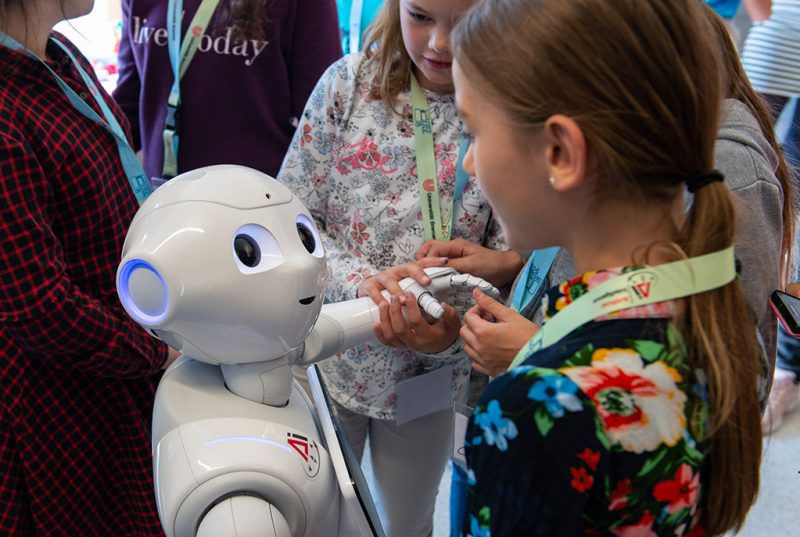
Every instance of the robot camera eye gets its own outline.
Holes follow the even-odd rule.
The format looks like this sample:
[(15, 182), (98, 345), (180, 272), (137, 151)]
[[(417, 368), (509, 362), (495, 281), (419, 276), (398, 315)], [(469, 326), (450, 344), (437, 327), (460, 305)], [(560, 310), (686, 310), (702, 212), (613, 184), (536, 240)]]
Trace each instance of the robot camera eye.
[(247, 224), (238, 228), (232, 236), (232, 255), (239, 271), (244, 274), (256, 274), (272, 269), (284, 263), (285, 259), (276, 238), (265, 227), (255, 224)]
[(306, 226), (301, 223), (297, 223), (297, 228), (298, 234), (305, 248), (309, 253), (314, 253), (316, 246), (316, 242), (314, 237), (312, 233)]
[(304, 247), (308, 253), (317, 258), (322, 258), (324, 254), (321, 238), (314, 222), (306, 214), (299, 214), (296, 220), (296, 226), (299, 237)]
[(261, 257), (261, 253), (257, 242), (250, 236), (243, 234), (238, 234), (234, 240), (234, 250), (239, 260), (247, 267), (254, 267), (259, 264)]

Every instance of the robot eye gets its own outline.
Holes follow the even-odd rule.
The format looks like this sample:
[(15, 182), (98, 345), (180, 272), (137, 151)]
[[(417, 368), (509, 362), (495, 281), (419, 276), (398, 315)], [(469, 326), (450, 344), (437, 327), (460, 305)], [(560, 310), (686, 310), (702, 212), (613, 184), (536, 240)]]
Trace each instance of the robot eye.
[(297, 216), (296, 224), (298, 235), (304, 247), (312, 256), (320, 258), (323, 257), (324, 253), (320, 236), (316, 226), (312, 220), (306, 214), (301, 214)]
[(239, 260), (247, 267), (254, 267), (260, 262), (261, 256), (260, 251), (257, 244), (253, 238), (247, 235), (240, 234), (235, 237), (234, 242), (234, 250)]
[(248, 224), (239, 228), (235, 233), (232, 246), (234, 258), (238, 269), (244, 274), (252, 274), (266, 271), (283, 264), (285, 260), (277, 241), (271, 233), (261, 226), (254, 224)]
[(297, 223), (297, 230), (303, 245), (309, 253), (313, 253), (316, 247), (316, 245), (314, 237), (310, 230), (301, 224)]

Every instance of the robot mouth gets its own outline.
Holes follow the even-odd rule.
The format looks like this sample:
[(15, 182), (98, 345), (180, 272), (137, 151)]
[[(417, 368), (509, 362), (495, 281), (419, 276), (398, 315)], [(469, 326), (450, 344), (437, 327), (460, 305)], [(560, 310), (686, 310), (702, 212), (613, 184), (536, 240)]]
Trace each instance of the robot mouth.
[(309, 296), (311, 297), (304, 298), (299, 300), (300, 304), (307, 305), (311, 304), (314, 301), (315, 297), (316, 296)]

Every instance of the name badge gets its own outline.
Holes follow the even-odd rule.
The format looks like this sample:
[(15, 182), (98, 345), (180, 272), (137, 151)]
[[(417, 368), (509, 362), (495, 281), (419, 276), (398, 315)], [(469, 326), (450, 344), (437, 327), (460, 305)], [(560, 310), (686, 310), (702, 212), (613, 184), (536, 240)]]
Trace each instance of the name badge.
[(453, 404), (453, 397), (451, 391), (452, 386), (453, 366), (445, 366), (424, 374), (413, 377), (399, 382), (396, 387), (397, 404), (396, 411), (396, 424), (399, 425), (433, 413), (439, 411), (452, 408)]

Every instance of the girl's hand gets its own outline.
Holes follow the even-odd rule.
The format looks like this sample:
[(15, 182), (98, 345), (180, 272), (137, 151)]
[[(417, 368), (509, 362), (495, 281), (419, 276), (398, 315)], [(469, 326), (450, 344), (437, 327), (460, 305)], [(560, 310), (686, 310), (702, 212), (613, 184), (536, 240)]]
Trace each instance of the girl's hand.
[(414, 295), (409, 292), (399, 297), (393, 295), (389, 304), (385, 300), (379, 304), (380, 322), (373, 324), (373, 330), (376, 336), (384, 345), (408, 349), (427, 354), (435, 354), (445, 350), (457, 340), (461, 324), (460, 319), (454, 309), (446, 303), (441, 304), (445, 310), (444, 316), (431, 325), (426, 321)]
[(476, 305), (466, 313), (460, 333), (465, 342), (465, 351), (472, 359), (472, 367), (479, 372), (491, 376), (496, 376), (506, 372), (517, 353), (539, 329), (537, 325), (521, 315), (476, 289), (472, 292)]
[(419, 262), (431, 256), (448, 258), (447, 265), (462, 273), (466, 273), (483, 278), (497, 287), (502, 287), (511, 283), (522, 268), (524, 263), (521, 255), (514, 250), (494, 250), (461, 238), (446, 241), (436, 240), (427, 240), (416, 254), (416, 258)]
[(386, 301), (381, 293), (384, 289), (394, 296), (400, 296), (404, 294), (398, 282), (406, 277), (411, 277), (424, 287), (431, 283), (431, 279), (423, 270), (427, 267), (447, 265), (447, 259), (442, 257), (431, 257), (418, 262), (405, 263), (385, 270), (363, 281), (358, 287), (357, 294), (359, 298), (367, 296), (371, 297), (375, 303), (379, 304)]

